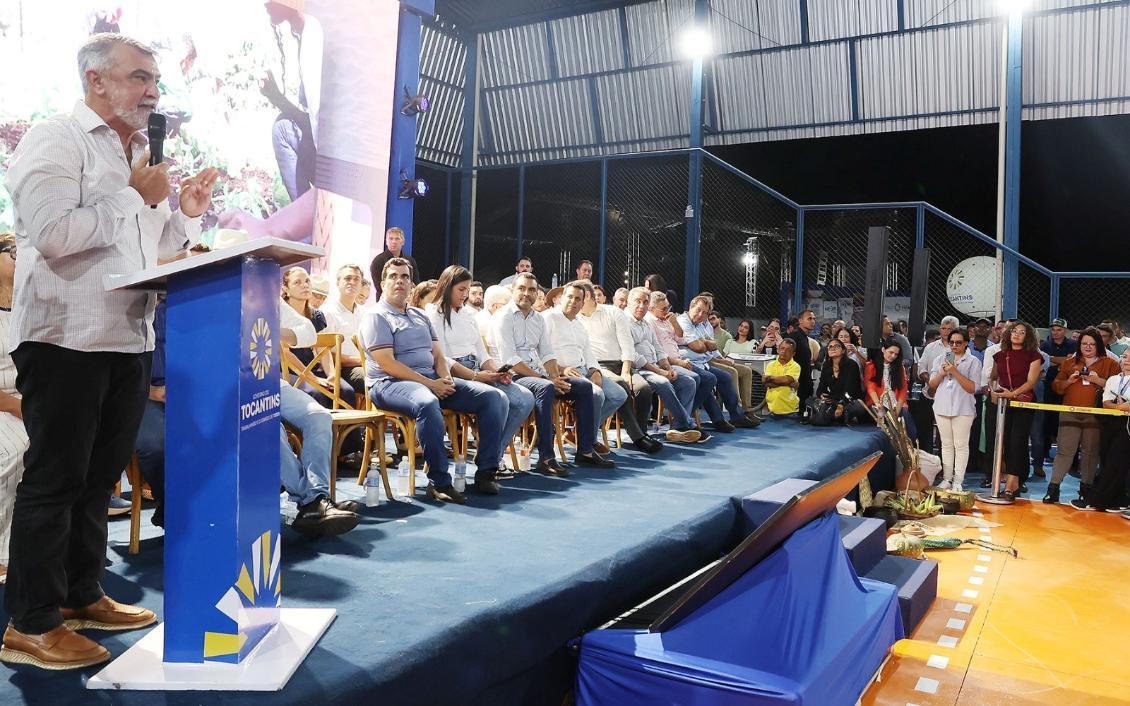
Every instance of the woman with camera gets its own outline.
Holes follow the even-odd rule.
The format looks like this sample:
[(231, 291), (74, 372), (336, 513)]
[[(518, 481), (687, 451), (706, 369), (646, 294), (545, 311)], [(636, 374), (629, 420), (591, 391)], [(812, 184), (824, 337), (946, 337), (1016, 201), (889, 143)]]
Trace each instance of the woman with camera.
[(941, 440), (943, 480), (938, 486), (957, 492), (961, 492), (969, 456), (970, 429), (976, 416), (976, 403), (974, 395), (981, 376), (981, 363), (968, 349), (967, 332), (960, 328), (949, 331), (947, 343), (950, 350), (943, 355), (937, 356), (932, 363), (927, 384), (934, 400), (932, 408)]
[[(1119, 363), (1108, 355), (1100, 332), (1094, 328), (1087, 328), (1079, 335), (1077, 353), (1065, 358), (1052, 384), (1053, 391), (1062, 397), (1061, 404), (1077, 407), (1097, 407), (1101, 405), (1100, 397), (1108, 378), (1119, 374)], [(1080, 472), (1079, 499), (1085, 498), (1094, 481), (1100, 453), (1100, 425), (1095, 415), (1087, 413), (1060, 412), (1057, 436), (1057, 451), (1053, 465), (1053, 472), (1043, 503), (1058, 503), (1060, 498), (1060, 485), (1070, 469), (1078, 450), (1080, 457)]]

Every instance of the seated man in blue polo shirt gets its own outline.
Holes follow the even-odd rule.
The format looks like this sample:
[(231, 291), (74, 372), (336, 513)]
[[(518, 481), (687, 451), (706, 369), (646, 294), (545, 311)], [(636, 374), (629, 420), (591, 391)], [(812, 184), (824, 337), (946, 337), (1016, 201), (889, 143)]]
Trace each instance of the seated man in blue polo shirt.
[(377, 407), (410, 415), (415, 419), (419, 438), (428, 466), (428, 496), (442, 502), (466, 503), (466, 497), (454, 489), (448, 470), (448, 461), (444, 445), (445, 428), (441, 408), (478, 415), (479, 422), (475, 482), (476, 491), (496, 495), (499, 491), (496, 477), (501, 459), (503, 430), (510, 405), (504, 392), (485, 384), (451, 377), (434, 329), (424, 311), (406, 305), (413, 285), (408, 260), (399, 257), (387, 260), (381, 272), (381, 298), (361, 323), (361, 337), (366, 351), (366, 375), (371, 382), (370, 395)]

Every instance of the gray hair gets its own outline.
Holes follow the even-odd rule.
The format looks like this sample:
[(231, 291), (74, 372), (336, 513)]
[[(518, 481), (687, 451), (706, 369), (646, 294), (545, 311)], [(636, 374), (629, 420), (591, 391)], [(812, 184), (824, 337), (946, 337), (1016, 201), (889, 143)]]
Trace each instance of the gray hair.
[(653, 291), (650, 295), (649, 308), (652, 308), (669, 302), (665, 292), (659, 291)]
[(509, 288), (501, 285), (492, 285), (485, 290), (483, 300), (483, 306), (485, 310), (489, 312), (494, 305), (503, 305), (507, 303), (511, 300), (511, 292)]
[(77, 60), (81, 83), (84, 93), (90, 90), (86, 75), (89, 70), (101, 74), (108, 73), (113, 67), (112, 52), (115, 46), (122, 45), (130, 47), (156, 60), (156, 52), (151, 46), (141, 41), (121, 34), (111, 33), (99, 33), (91, 36), (80, 48), (77, 55)]
[(960, 322), (958, 318), (954, 316), (950, 315), (942, 318), (940, 325), (948, 325), (954, 328), (960, 328)]
[(628, 291), (627, 301), (633, 301), (638, 299), (649, 300), (651, 293), (645, 287), (639, 286), (641, 287), (635, 287)]

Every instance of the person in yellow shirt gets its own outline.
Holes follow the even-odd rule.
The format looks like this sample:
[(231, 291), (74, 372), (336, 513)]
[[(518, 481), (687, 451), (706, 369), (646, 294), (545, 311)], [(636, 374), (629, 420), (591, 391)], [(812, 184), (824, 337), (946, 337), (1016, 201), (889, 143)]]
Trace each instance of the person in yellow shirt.
[(766, 402), (771, 413), (775, 415), (785, 415), (796, 414), (800, 407), (800, 400), (797, 392), (802, 368), (793, 358), (796, 346), (790, 339), (783, 339), (778, 345), (778, 357), (767, 364), (764, 379), (766, 387)]

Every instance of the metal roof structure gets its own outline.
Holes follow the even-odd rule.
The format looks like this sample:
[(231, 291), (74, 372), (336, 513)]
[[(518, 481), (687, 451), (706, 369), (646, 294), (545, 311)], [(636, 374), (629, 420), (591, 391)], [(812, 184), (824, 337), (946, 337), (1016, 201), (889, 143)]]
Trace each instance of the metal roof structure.
[[(425, 27), (421, 63), (421, 85), (437, 107), (420, 122), (418, 158), (452, 167), (503, 165), (689, 146), (691, 81), (690, 62), (679, 56), (676, 39), (694, 18), (695, 0), (624, 2), (544, 0), (437, 0), (437, 21)], [(998, 121), (1002, 23), (995, 0), (709, 0), (709, 23), (715, 53), (704, 65), (706, 146), (973, 124)], [(1025, 19), (1024, 119), (1076, 117), (1130, 112), (1130, 3), (1125, 0), (1035, 0)], [(467, 135), (476, 135), (472, 151), (463, 143)], [(469, 83), (472, 109), (466, 111)]]

